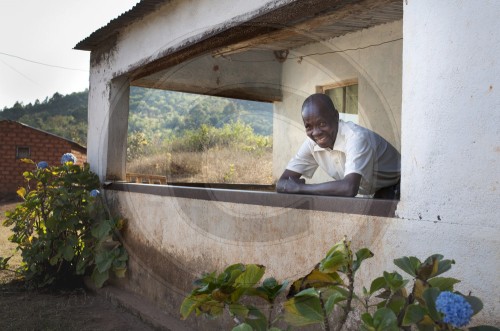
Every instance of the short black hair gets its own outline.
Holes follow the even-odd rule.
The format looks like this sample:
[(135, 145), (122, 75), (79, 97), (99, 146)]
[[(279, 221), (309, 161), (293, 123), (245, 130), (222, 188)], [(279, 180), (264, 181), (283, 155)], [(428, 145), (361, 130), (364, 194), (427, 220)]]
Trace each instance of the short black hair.
[(307, 107), (309, 107), (312, 103), (316, 103), (318, 102), (322, 103), (328, 107), (326, 108), (332, 109), (334, 112), (336, 117), (338, 118), (338, 112), (335, 107), (333, 103), (333, 102), (329, 96), (323, 93), (315, 93), (306, 98), (302, 106), (302, 111)]

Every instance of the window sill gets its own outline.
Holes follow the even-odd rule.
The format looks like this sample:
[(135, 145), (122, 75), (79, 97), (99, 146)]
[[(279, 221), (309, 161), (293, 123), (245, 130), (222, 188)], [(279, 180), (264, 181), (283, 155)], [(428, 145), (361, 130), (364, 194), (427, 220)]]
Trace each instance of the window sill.
[(392, 200), (322, 196), (291, 194), (287, 194), (265, 191), (256, 191), (207, 187), (209, 184), (204, 187), (169, 185), (158, 185), (142, 184), (119, 182), (113, 182), (106, 186), (107, 190), (123, 191), (137, 193), (184, 198), (192, 199), (209, 200), (244, 204), (286, 208), (354, 214), (385, 217), (394, 217), (398, 201)]

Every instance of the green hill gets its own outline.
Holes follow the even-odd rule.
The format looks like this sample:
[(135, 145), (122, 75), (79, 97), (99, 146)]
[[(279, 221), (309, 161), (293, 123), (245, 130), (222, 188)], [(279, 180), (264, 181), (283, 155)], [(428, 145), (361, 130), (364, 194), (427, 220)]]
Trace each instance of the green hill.
[[(267, 136), (272, 134), (272, 104), (183, 93), (131, 87), (129, 123), (129, 132), (140, 132), (144, 134), (151, 140), (162, 140), (176, 136), (182, 135), (188, 130), (194, 130), (200, 128), (203, 124), (219, 128), (226, 123), (240, 121), (251, 126), (255, 134)], [(86, 145), (87, 123), (88, 90), (64, 95), (57, 93), (41, 102), (38, 100), (33, 104), (24, 105), (18, 102), (11, 108), (5, 107), (0, 113), (0, 119), (11, 119), (41, 129)]]

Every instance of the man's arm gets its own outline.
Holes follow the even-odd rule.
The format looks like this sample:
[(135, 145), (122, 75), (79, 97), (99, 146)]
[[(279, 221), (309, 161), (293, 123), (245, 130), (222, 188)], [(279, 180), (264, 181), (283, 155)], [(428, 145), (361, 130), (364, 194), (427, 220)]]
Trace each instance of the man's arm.
[(351, 173), (347, 175), (341, 180), (333, 181), (317, 184), (305, 184), (304, 180), (300, 178), (301, 174), (295, 172), (287, 169), (280, 178), (276, 186), (277, 192), (282, 193), (308, 194), (323, 195), (340, 196), (353, 197), (357, 195), (362, 175), (355, 173)]
[(302, 175), (302, 174), (296, 172), (288, 169), (285, 169), (285, 170), (279, 179), (276, 185), (276, 191), (279, 193), (292, 193), (287, 191), (288, 187), (288, 183), (292, 178), (296, 180), (297, 181), (305, 183), (305, 179), (299, 180)]

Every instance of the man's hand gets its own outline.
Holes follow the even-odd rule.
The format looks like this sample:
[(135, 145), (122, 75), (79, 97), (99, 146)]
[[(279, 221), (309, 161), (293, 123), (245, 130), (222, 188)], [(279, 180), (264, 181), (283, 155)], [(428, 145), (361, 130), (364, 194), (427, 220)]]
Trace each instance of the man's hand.
[[(302, 174), (286, 169), (281, 176), (276, 185), (276, 191), (280, 193), (298, 193), (298, 185), (303, 184), (305, 184), (305, 180), (299, 178), (303, 175)], [(294, 191), (292, 192), (289, 190), (293, 187)]]
[(305, 184), (305, 179), (301, 178), (293, 177), (289, 177), (287, 178), (283, 178), (279, 180), (276, 186), (276, 188), (277, 192), (282, 193), (299, 193), (300, 191), (300, 187)]

